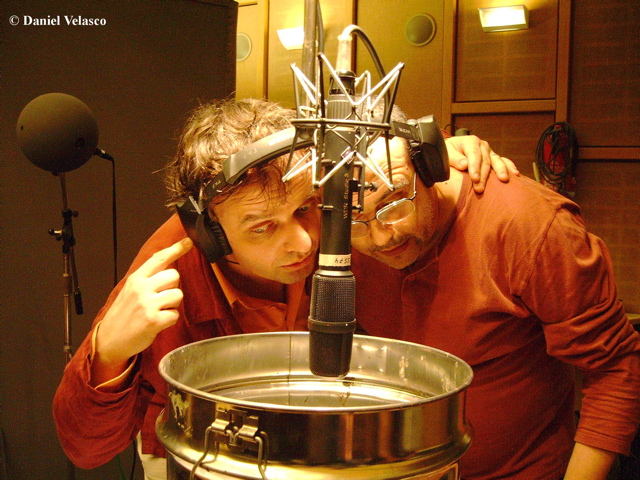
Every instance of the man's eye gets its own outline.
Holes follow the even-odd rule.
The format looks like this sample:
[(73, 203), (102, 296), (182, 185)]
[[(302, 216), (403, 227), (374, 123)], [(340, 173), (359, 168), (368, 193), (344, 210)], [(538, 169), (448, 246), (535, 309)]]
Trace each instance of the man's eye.
[(376, 207), (376, 212), (382, 209), (403, 199), (408, 198), (411, 196), (406, 188), (400, 189), (402, 190), (397, 190), (391, 195), (386, 198), (383, 202), (379, 203)]
[(394, 201), (388, 201), (390, 202), (385, 202), (378, 205), (377, 205), (376, 209), (376, 213), (394, 203)]
[(297, 210), (298, 213), (305, 214), (309, 212), (314, 210), (317, 205), (319, 201), (316, 197), (307, 200), (304, 204), (300, 206)]
[(255, 235), (264, 235), (268, 233), (271, 229), (272, 224), (270, 223), (265, 223), (267, 224), (262, 224), (250, 229), (250, 232)]

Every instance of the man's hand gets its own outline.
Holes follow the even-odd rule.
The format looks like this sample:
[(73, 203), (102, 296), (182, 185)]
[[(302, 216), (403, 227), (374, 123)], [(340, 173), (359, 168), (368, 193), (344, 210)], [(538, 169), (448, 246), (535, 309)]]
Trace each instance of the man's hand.
[(186, 238), (163, 250), (157, 252), (128, 277), (122, 289), (98, 326), (92, 370), (92, 384), (96, 386), (116, 377), (126, 370), (129, 359), (147, 348), (154, 340), (158, 333), (176, 323), (179, 316), (177, 309), (183, 298), (183, 294), (179, 287), (179, 275), (176, 270), (166, 268), (172, 263), (189, 251), (194, 244), (190, 239)]
[(508, 182), (511, 174), (516, 175), (520, 174), (514, 163), (508, 158), (502, 157), (494, 152), (486, 141), (482, 140), (474, 135), (466, 135), (464, 136), (456, 136), (446, 139), (445, 143), (447, 147), (450, 165), (455, 168), (462, 171), (468, 169), (470, 177), (473, 183), (473, 187), (476, 192), (481, 193), (484, 191), (487, 179), (492, 168), (500, 180), (504, 182)]

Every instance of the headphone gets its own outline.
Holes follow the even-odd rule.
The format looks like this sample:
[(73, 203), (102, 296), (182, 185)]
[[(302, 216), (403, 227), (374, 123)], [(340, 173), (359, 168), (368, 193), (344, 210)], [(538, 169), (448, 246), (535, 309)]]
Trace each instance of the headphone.
[(431, 187), (437, 182), (448, 180), (450, 175), (448, 155), (443, 135), (433, 116), (429, 115), (416, 120), (410, 120), (406, 123), (391, 121), (390, 133), (408, 140), (410, 148), (410, 157), (416, 172), (422, 183), (427, 187)]
[[(215, 263), (225, 256), (233, 252), (221, 224), (212, 219), (208, 212), (208, 204), (213, 198), (221, 193), (225, 187), (236, 184), (249, 169), (259, 164), (276, 158), (286, 153), (313, 146), (314, 142), (311, 136), (300, 135), (294, 126), (262, 138), (230, 156), (222, 162), (221, 171), (203, 187), (198, 199), (190, 196), (184, 201), (176, 204), (176, 209), (181, 222), (187, 234), (209, 263)], [(449, 178), (449, 163), (444, 138), (432, 115), (415, 120), (411, 120), (407, 123), (391, 121), (390, 135), (404, 137), (409, 141), (411, 160), (420, 179), (427, 187)]]

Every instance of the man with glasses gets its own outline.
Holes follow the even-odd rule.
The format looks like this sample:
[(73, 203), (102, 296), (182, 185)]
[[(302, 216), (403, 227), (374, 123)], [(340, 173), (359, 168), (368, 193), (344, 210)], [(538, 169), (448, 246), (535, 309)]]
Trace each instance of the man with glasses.
[[(452, 169), (449, 180), (427, 187), (417, 177), (406, 140), (396, 137), (390, 141), (390, 167), (395, 188), (383, 185), (365, 195), (363, 211), (353, 218), (352, 243), (354, 250), (352, 270), (357, 279), (356, 317), (361, 328), (368, 334), (415, 342), (447, 351), (465, 360), (474, 368), (474, 379), (466, 394), (466, 414), (474, 430), (473, 444), (461, 460), (461, 475), (466, 480), (508, 479), (513, 480), (604, 480), (617, 454), (628, 454), (640, 416), (640, 338), (629, 323), (614, 286), (611, 260), (603, 242), (586, 231), (576, 204), (530, 179), (518, 176), (503, 184), (490, 175), (485, 193), (474, 192), (468, 174)], [(582, 410), (577, 430), (574, 412), (574, 366), (584, 373)], [(383, 139), (379, 139), (369, 154), (388, 175), (387, 154)], [(373, 173), (368, 172), (367, 182), (377, 181)]]

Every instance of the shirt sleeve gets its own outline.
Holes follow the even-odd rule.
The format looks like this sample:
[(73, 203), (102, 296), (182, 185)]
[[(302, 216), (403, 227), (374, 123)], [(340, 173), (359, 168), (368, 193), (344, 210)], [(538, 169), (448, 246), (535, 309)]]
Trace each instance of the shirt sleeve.
[(127, 448), (140, 430), (144, 420), (146, 408), (153, 394), (152, 387), (141, 381), (140, 369), (141, 357), (132, 362), (127, 374), (95, 388), (91, 386), (91, 362), (96, 329), (122, 288), (129, 274), (137, 269), (157, 248), (150, 248), (137, 256), (126, 275), (113, 290), (94, 321), (92, 330), (88, 334), (66, 367), (61, 382), (53, 399), (53, 413), (59, 439), (62, 447), (69, 459), (78, 467), (89, 469), (102, 465)]
[(94, 468), (107, 462), (128, 447), (141, 429), (149, 405), (155, 392), (148, 378), (148, 371), (144, 369), (146, 351), (132, 360), (128, 370), (122, 375), (96, 388), (92, 387), (90, 382), (92, 351), (95, 329), (115, 300), (128, 276), (156, 252), (171, 245), (186, 236), (178, 218), (175, 214), (156, 231), (142, 247), (125, 276), (114, 289), (93, 322), (93, 327), (65, 369), (64, 374), (53, 401), (53, 413), (60, 442), (66, 454), (73, 463), (82, 468)]
[(129, 386), (120, 391), (103, 387), (93, 388), (90, 384), (90, 365), (92, 333), (85, 340), (67, 366), (61, 382), (54, 398), (53, 412), (60, 442), (69, 459), (77, 466), (87, 469), (94, 468), (107, 462), (130, 445), (142, 426), (147, 405), (154, 391), (141, 382), (138, 367), (139, 362), (133, 362), (129, 374), (132, 378)]
[(617, 294), (609, 252), (602, 240), (586, 231), (580, 217), (567, 209), (560, 207), (541, 240), (538, 249), (532, 251), (531, 272), (521, 293), (522, 300), (541, 319), (549, 354), (575, 366), (584, 374), (583, 399), (576, 441), (595, 447), (628, 455), (640, 418), (640, 339), (629, 322)]
[[(95, 386), (95, 389), (102, 392), (109, 392), (114, 393), (123, 390), (130, 379), (131, 373), (138, 357), (137, 355), (131, 359), (130, 358), (129, 364), (123, 373), (114, 378)], [(93, 330), (91, 337), (91, 349), (89, 358), (90, 368), (95, 355), (97, 333), (101, 322), (98, 322)]]

